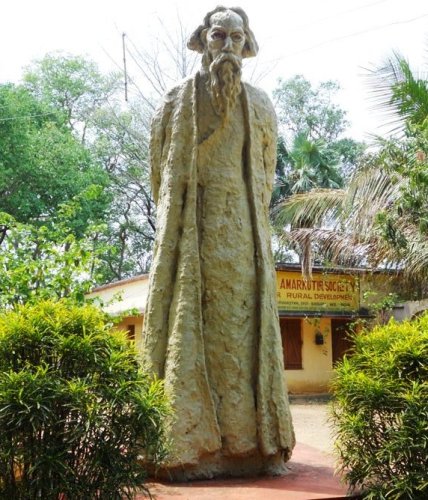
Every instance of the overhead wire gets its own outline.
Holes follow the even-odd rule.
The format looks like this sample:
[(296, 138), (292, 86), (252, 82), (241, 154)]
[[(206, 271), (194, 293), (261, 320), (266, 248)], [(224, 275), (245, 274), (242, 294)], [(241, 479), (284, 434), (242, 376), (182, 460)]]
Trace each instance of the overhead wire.
[[(325, 40), (313, 45), (278, 57), (264, 62), (264, 64), (271, 63), (277, 63), (281, 60), (313, 50), (328, 44), (390, 27), (395, 25), (406, 24), (422, 19), (428, 16), (428, 12), (423, 14), (403, 21), (396, 21), (376, 26), (341, 36), (335, 37)], [(291, 30), (292, 31), (303, 29), (317, 23), (343, 15), (375, 6), (391, 0), (378, 0), (373, 2), (357, 7), (336, 13), (332, 15), (322, 17), (309, 23), (299, 26)], [(0, 118), (0, 122), (3, 122), (18, 119), (32, 118), (54, 114), (53, 112), (39, 114), (7, 117), (5, 118)], [(154, 106), (146, 97), (134, 79), (128, 75), (129, 82), (134, 86), (142, 98), (152, 107)], [(142, 69), (134, 54), (127, 47), (126, 51), (130, 56), (138, 67)], [(122, 69), (106, 50), (103, 48), (104, 53), (121, 71)], [(127, 37), (136, 52), (140, 57), (140, 54), (134, 42), (128, 37)], [(1, 109), (9, 106), (0, 106)]]
[(361, 6), (346, 10), (334, 13), (314, 20), (308, 23), (298, 26), (289, 28), (288, 31), (296, 31), (319, 24), (321, 22), (336, 18), (341, 16), (347, 14), (351, 13), (370, 8), (383, 3), (391, 1), (392, 0), (378, 0), (378, 1), (367, 4)]
[(278, 57), (266, 62), (269, 63), (277, 63), (285, 58), (290, 57), (304, 53), (318, 48), (329, 44), (333, 42), (340, 41), (349, 38), (376, 31), (387, 28), (391, 26), (397, 25), (406, 24), (417, 21), (426, 17), (428, 17), (428, 12), (419, 16), (413, 17), (413, 18), (401, 21), (396, 21), (376, 26), (355, 32), (341, 36), (328, 39), (306, 48), (295, 51)]
[(7, 121), (24, 119), (29, 118), (33, 118), (43, 116), (53, 115), (57, 114), (57, 111), (53, 111), (55, 112), (50, 112), (37, 114), (27, 115), (17, 115), (9, 117), (4, 118), (0, 118), (0, 122), (4, 122)]

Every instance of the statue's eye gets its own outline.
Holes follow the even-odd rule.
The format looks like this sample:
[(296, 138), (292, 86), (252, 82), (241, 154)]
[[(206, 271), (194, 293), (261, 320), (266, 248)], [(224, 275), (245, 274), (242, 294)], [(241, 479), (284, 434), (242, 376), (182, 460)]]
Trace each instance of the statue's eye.
[(241, 42), (243, 39), (243, 35), (240, 33), (233, 33), (231, 37), (234, 42)]
[(213, 40), (217, 40), (224, 39), (225, 37), (225, 33), (221, 31), (215, 31), (211, 33), (211, 37)]

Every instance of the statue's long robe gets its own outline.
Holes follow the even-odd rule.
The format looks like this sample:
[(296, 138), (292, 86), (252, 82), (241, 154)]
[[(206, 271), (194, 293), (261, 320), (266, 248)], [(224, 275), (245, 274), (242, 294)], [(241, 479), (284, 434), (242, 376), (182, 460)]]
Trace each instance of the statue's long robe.
[[(157, 232), (143, 332), (143, 355), (145, 367), (165, 380), (165, 386), (174, 414), (170, 429), (173, 445), (168, 467), (196, 465), (201, 458), (217, 452), (222, 448), (221, 434), (207, 372), (203, 325), (200, 244), (198, 230), (198, 192), (197, 165), (198, 143), (196, 86), (200, 77), (196, 75), (172, 90), (155, 116), (152, 124), (151, 153), (152, 192), (157, 206)], [(254, 391), (257, 426), (258, 452), (267, 457), (283, 453), (286, 460), (290, 456), (294, 440), (285, 382), (276, 298), (276, 280), (271, 250), (268, 214), (276, 157), (276, 126), (275, 115), (268, 97), (263, 92), (243, 83), (242, 98), (247, 135), (243, 155), (254, 238), (257, 285), (256, 310), (256, 380)]]

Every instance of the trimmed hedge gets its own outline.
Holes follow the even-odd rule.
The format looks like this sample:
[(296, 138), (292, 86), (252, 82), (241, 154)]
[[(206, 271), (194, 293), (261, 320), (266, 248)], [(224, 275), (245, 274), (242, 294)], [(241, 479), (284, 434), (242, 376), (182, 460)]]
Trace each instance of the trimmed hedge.
[(364, 498), (377, 499), (428, 499), (428, 313), (413, 321), (397, 323), (392, 320), (386, 325), (354, 335), (355, 348), (352, 356), (346, 357), (337, 368), (333, 385), (334, 400), (333, 407), (333, 419), (336, 431), (336, 445), (340, 459), (340, 469), (352, 490), (361, 489)]
[(142, 454), (150, 456), (151, 460), (161, 460), (165, 454), (162, 422), (168, 410), (161, 383), (150, 380), (140, 369), (134, 349), (127, 340), (124, 333), (112, 331), (101, 312), (91, 305), (79, 306), (64, 302), (44, 302), (31, 306), (23, 306), (0, 315), (0, 498), (86, 499), (91, 498), (132, 498), (137, 488), (143, 487), (146, 475), (140, 459)]

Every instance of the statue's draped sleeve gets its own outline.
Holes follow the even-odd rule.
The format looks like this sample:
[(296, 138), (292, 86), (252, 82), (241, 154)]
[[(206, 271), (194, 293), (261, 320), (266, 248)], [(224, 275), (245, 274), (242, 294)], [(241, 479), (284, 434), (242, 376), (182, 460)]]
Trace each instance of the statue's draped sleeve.
[(254, 231), (256, 247), (259, 298), (258, 311), (259, 320), (258, 339), (258, 365), (256, 397), (259, 445), (263, 455), (268, 456), (281, 451), (288, 460), (295, 443), (284, 373), (281, 338), (279, 327), (278, 309), (276, 299), (276, 277), (270, 240), (269, 209), (276, 164), (276, 119), (272, 104), (266, 93), (249, 85), (245, 85), (250, 133), (249, 153), (246, 157), (250, 160), (249, 179), (250, 202), (253, 206), (254, 220)]
[(268, 115), (267, 125), (263, 140), (263, 156), (266, 179), (266, 198), (270, 200), (272, 193), (275, 173), (277, 154), (277, 126), (274, 109), (270, 101), (266, 95), (266, 107), (270, 109), (270, 113)]
[(152, 120), (150, 143), (150, 171), (152, 195), (155, 203), (158, 204), (160, 185), (161, 187), (162, 171), (161, 167), (163, 156), (168, 150), (171, 135), (170, 124), (170, 120), (172, 112), (172, 103), (174, 95), (174, 89), (166, 95), (162, 104), (155, 113)]

